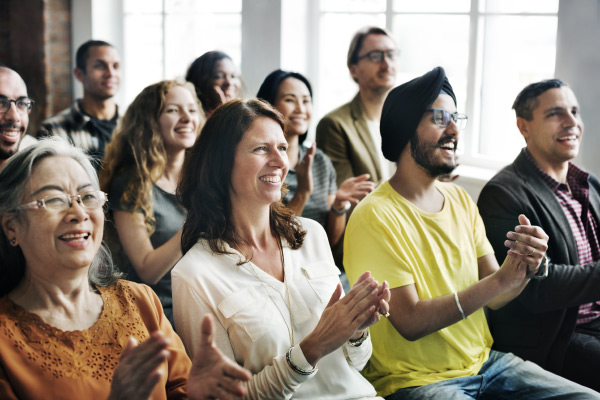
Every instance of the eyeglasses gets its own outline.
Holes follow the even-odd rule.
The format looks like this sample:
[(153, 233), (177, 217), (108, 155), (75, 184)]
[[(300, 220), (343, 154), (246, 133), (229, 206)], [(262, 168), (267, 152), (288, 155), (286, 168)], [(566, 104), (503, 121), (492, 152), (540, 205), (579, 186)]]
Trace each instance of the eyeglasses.
[(56, 212), (62, 212), (68, 210), (72, 205), (74, 200), (86, 209), (93, 210), (103, 206), (107, 200), (107, 194), (101, 191), (92, 191), (74, 195), (66, 194), (59, 194), (47, 196), (39, 200), (37, 200), (21, 205), (18, 209), (35, 209), (44, 208), (49, 211)]
[(450, 123), (451, 119), (456, 125), (459, 131), (465, 128), (467, 124), (468, 118), (467, 114), (457, 113), (452, 114), (447, 111), (443, 109), (429, 109), (424, 112), (433, 112), (433, 120), (436, 125), (443, 127), (447, 127)]
[(373, 50), (357, 58), (357, 61), (361, 61), (359, 60), (366, 58), (375, 63), (380, 63), (384, 61), (384, 56), (388, 56), (386, 57), (393, 62), (400, 53), (396, 48), (391, 50)]
[(12, 102), (14, 102), (16, 107), (19, 112), (24, 113), (30, 113), (32, 107), (35, 102), (31, 99), (27, 98), (11, 99), (4, 97), (0, 97), (0, 113), (5, 113), (9, 111)]

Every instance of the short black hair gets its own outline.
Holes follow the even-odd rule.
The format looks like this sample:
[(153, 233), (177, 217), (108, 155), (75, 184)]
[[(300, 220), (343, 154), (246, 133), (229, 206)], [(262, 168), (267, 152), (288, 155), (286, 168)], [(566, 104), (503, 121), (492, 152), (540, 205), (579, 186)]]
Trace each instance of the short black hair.
[(85, 73), (86, 71), (86, 63), (89, 56), (89, 51), (91, 47), (99, 47), (103, 46), (114, 47), (114, 46), (107, 42), (99, 40), (88, 40), (79, 47), (76, 53), (76, 67), (80, 69)]
[(545, 92), (551, 89), (567, 86), (564, 82), (559, 79), (549, 79), (530, 84), (523, 89), (517, 96), (512, 107), (515, 111), (517, 117), (523, 118), (527, 120), (532, 120), (533, 116), (533, 111), (539, 104), (537, 98)]
[(286, 78), (294, 78), (299, 80), (305, 84), (309, 91), (312, 100), (313, 95), (312, 88), (308, 79), (301, 74), (296, 72), (289, 72), (278, 69), (269, 74), (262, 83), (256, 97), (269, 102), (273, 106), (275, 106), (276, 97), (279, 87)]

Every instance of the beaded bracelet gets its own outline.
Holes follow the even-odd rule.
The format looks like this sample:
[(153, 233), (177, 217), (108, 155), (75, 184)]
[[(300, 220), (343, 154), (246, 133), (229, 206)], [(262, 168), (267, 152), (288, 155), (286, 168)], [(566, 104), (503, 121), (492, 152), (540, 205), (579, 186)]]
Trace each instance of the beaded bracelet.
[(369, 331), (368, 329), (364, 331), (362, 336), (359, 339), (355, 340), (349, 340), (348, 342), (350, 346), (357, 347), (361, 346), (364, 341), (369, 337)]

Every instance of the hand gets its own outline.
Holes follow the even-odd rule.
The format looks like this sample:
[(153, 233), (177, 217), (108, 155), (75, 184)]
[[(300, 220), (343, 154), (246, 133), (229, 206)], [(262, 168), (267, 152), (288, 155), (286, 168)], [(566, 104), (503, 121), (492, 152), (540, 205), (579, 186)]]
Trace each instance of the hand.
[(297, 164), (295, 169), (298, 183), (297, 192), (303, 192), (308, 194), (312, 194), (313, 190), (312, 168), (312, 164), (316, 150), (316, 145), (314, 142), (303, 158)]
[(160, 368), (161, 364), (165, 362), (170, 354), (167, 348), (169, 341), (162, 333), (157, 331), (151, 334), (148, 340), (138, 346), (136, 338), (130, 337), (126, 347), (123, 351), (120, 358), (118, 366), (114, 372), (109, 400), (145, 400), (149, 398), (164, 372)]
[(367, 179), (371, 176), (368, 174), (364, 174), (359, 176), (346, 179), (341, 185), (337, 191), (334, 206), (337, 209), (341, 209), (345, 201), (349, 201), (353, 204), (357, 204), (363, 198), (375, 188), (375, 184)]
[(519, 218), (520, 225), (515, 228), (515, 232), (508, 232), (507, 237), (513, 240), (506, 240), (505, 245), (510, 248), (509, 255), (520, 258), (522, 262), (528, 266), (528, 274), (535, 274), (539, 267), (548, 248), (548, 242), (549, 238), (542, 228), (536, 226), (532, 226), (530, 222), (526, 216), (521, 214)]
[(223, 355), (219, 349), (215, 347), (213, 324), (211, 317), (207, 315), (204, 318), (201, 325), (201, 341), (200, 346), (196, 352), (188, 380), (187, 389), (189, 398), (198, 400), (213, 399), (217, 398), (223, 400), (239, 398), (245, 395), (246, 391), (243, 382), (248, 381), (251, 377), (251, 373)]
[[(341, 298), (342, 290), (341, 284), (338, 284), (319, 320), (315, 328), (300, 344), (306, 359), (314, 367), (322, 357), (330, 353), (355, 336), (358, 331), (368, 327), (373, 319), (379, 320), (378, 308), (381, 304), (379, 296), (389, 296), (389, 289), (387, 295), (384, 290), (380, 290), (376, 281), (371, 277), (369, 272), (364, 272), (347, 295)], [(383, 305), (387, 311), (387, 300)]]
[(219, 105), (220, 104), (222, 104), (228, 101), (226, 94), (224, 93), (222, 89), (219, 85), (214, 85), (213, 88), (216, 95), (216, 98), (220, 99)]

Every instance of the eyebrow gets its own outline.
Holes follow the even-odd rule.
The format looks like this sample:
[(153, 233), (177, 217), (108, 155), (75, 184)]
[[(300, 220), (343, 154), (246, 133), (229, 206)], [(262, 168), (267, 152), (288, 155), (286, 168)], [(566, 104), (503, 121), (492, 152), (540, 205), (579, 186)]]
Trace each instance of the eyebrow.
[[(35, 195), (48, 190), (55, 190), (63, 192), (65, 192), (65, 191), (62, 187), (55, 185), (46, 185), (33, 192), (31, 196), (35, 196)], [(81, 185), (77, 187), (77, 191), (79, 192), (83, 189), (89, 187), (93, 186), (92, 185), (91, 183), (87, 183)]]
[[(27, 95), (23, 95), (18, 97), (17, 96), (16, 100), (23, 100), (28, 99), (28, 96)], [(7, 99), (8, 99), (10, 98), (4, 95), (0, 94), (0, 98)]]

